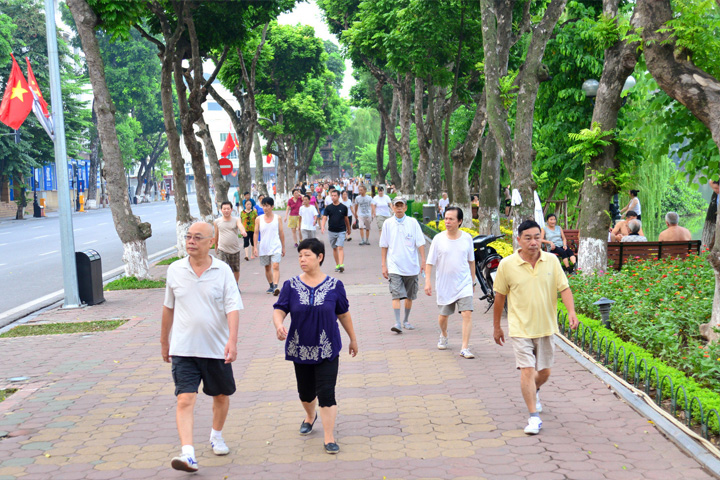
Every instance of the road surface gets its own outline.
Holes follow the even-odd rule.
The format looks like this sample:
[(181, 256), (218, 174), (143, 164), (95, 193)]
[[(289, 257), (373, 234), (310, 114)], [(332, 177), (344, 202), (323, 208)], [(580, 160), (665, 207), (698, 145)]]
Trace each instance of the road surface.
[[(59, 218), (56, 212), (47, 217), (38, 219), (33, 217), (23, 221), (9, 220), (0, 221), (0, 275), (1, 281), (0, 313), (26, 303), (63, 288), (60, 251)], [(122, 244), (117, 235), (109, 207), (72, 215), (76, 251), (95, 249), (101, 255), (103, 272), (107, 272), (122, 265)], [(175, 205), (171, 198), (171, 202), (157, 202), (133, 206), (133, 212), (152, 225), (152, 237), (147, 240), (148, 255), (152, 255), (175, 244)], [(198, 217), (195, 195), (189, 195), (191, 214)]]

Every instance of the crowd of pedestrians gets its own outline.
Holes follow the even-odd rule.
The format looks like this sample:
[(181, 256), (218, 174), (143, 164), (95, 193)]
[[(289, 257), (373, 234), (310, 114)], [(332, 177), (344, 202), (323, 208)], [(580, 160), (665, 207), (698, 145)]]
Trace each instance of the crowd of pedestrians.
[[(323, 428), (323, 449), (329, 454), (337, 454), (341, 449), (333, 433), (339, 405), (335, 395), (342, 345), (340, 326), (348, 334), (348, 355), (357, 356), (359, 349), (343, 281), (320, 270), (326, 255), (325, 241), (332, 249), (336, 275), (347, 275), (344, 262), (346, 255), (345, 244), (354, 228), (360, 230), (360, 246), (371, 245), (371, 229), (377, 227), (381, 261), (377, 267), (388, 284), (393, 313), (391, 330), (396, 336), (416, 329), (410, 314), (421, 286), (429, 297), (434, 294), (438, 311), (439, 351), (451, 348), (447, 325), (456, 310), (460, 315), (462, 337), (456, 350), (463, 359), (476, 358), (470, 349), (475, 284), (475, 258), (472, 237), (460, 229), (464, 211), (444, 201), (440, 210), (447, 229), (433, 238), (426, 258), (426, 238), (418, 221), (407, 215), (408, 201), (400, 195), (392, 198), (381, 186), (372, 197), (363, 182), (350, 180), (311, 187), (303, 184), (294, 189), (284, 211), (274, 211), (275, 201), (270, 197), (258, 198), (257, 204), (237, 194), (238, 217), (233, 216), (232, 202), (221, 204), (221, 216), (211, 224), (200, 222), (193, 224), (186, 235), (188, 257), (172, 264), (168, 271), (161, 331), (162, 358), (171, 363), (177, 406), (176, 416), (181, 453), (170, 461), (172, 468), (195, 473), (198, 469), (193, 443), (193, 412), (200, 384), (213, 401), (213, 417), (209, 443), (214, 454), (227, 455), (230, 451), (221, 434), (229, 408), (229, 399), (236, 389), (231, 365), (237, 356), (239, 313), (243, 306), (238, 285), (242, 252), (247, 260), (258, 257), (265, 270), (269, 293), (278, 297), (272, 308), (272, 320), (278, 340), (285, 342), (285, 359), (293, 363), (298, 394), (304, 416), (299, 423), (298, 435), (311, 435), (319, 417)], [(535, 435), (541, 430), (539, 388), (548, 380), (553, 361), (552, 336), (557, 331), (556, 308), (558, 292), (570, 313), (571, 325), (576, 325), (572, 296), (557, 256), (540, 250), (542, 243), (551, 243), (555, 250), (565, 246), (564, 234), (549, 233), (533, 222), (525, 222), (518, 231), (519, 252), (502, 261), (496, 278), (495, 339), (501, 346), (506, 339), (499, 323), (506, 297), (509, 301), (508, 321), (509, 335), (521, 375), (521, 392), (531, 414), (524, 432)], [(281, 281), (280, 265), (286, 254), (286, 226), (290, 229), (302, 274)], [(209, 254), (214, 245), (215, 258)]]

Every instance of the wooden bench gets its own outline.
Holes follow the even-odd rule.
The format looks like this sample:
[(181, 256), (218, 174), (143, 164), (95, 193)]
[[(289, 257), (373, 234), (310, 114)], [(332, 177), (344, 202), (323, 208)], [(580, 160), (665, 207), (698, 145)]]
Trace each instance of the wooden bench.
[(689, 241), (657, 242), (608, 242), (608, 266), (619, 270), (630, 259), (638, 257), (641, 259), (659, 259), (671, 257), (685, 257), (692, 253), (700, 253), (701, 240), (693, 240)]
[[(579, 230), (575, 229), (566, 229), (568, 230), (563, 230), (567, 243), (568, 248), (572, 250), (577, 255), (579, 244)], [(549, 252), (549, 245), (546, 244), (542, 247)]]

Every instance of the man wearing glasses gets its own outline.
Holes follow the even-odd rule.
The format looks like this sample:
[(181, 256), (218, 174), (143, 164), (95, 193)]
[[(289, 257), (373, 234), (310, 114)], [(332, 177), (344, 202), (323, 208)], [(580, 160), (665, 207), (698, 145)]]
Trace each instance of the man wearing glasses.
[(188, 256), (171, 264), (167, 272), (166, 290), (161, 322), (161, 349), (163, 360), (172, 364), (172, 372), (177, 400), (176, 420), (181, 444), (182, 454), (172, 459), (171, 465), (173, 469), (191, 472), (198, 470), (193, 444), (193, 411), (201, 381), (205, 395), (213, 397), (213, 415), (210, 439), (211, 448), (216, 455), (225, 455), (230, 452), (222, 437), (222, 430), (229, 408), (229, 398), (236, 390), (231, 364), (237, 357), (237, 347), (239, 312), (243, 305), (232, 271), (227, 264), (209, 255), (210, 248), (215, 235), (213, 225), (203, 222), (198, 222), (191, 225), (185, 238)]

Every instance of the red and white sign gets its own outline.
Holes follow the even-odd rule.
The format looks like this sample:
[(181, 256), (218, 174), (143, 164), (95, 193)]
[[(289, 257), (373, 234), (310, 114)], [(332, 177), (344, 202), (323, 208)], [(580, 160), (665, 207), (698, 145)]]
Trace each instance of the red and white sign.
[(223, 176), (228, 175), (232, 172), (233, 168), (233, 164), (232, 163), (228, 158), (224, 157), (223, 157), (219, 159), (219, 164), (221, 169), (221, 173)]

